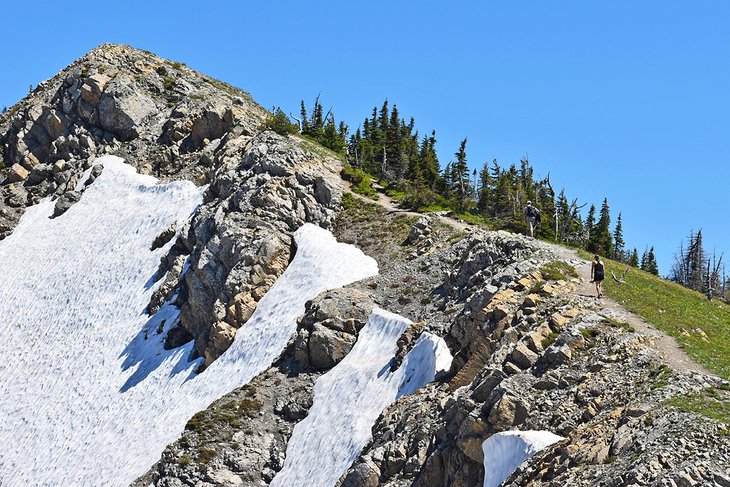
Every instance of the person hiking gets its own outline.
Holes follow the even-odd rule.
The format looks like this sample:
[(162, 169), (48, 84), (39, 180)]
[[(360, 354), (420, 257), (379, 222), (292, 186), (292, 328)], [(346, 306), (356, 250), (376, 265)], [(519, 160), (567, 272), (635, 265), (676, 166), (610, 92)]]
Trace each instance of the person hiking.
[(524, 210), (525, 220), (528, 226), (529, 235), (534, 238), (534, 230), (539, 223), (539, 210), (532, 205), (531, 201), (527, 201), (527, 204)]
[(602, 292), (601, 285), (604, 278), (605, 271), (604, 270), (604, 263), (600, 260), (600, 256), (596, 254), (592, 263), (591, 268), (591, 282), (595, 283), (597, 298), (603, 298)]

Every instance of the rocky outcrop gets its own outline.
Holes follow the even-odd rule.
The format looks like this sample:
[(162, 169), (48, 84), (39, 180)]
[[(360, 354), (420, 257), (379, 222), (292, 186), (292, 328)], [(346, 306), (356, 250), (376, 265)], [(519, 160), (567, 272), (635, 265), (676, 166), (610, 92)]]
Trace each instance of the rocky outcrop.
[(369, 294), (353, 288), (345, 288), (325, 292), (308, 303), (289, 346), (274, 364), (244, 387), (233, 391), (190, 419), (181, 438), (165, 450), (160, 460), (147, 474), (136, 481), (133, 486), (146, 487), (150, 485), (213, 485), (258, 486), (268, 484), (284, 464), (286, 447), (295, 425), (306, 416), (313, 403), (313, 389), (316, 379), (335, 365), (335, 359), (320, 363), (316, 358), (343, 343), (335, 334), (330, 343), (326, 338), (316, 344), (312, 344), (313, 330), (321, 328), (334, 332), (347, 333), (354, 344), (374, 306)]
[[(164, 179), (191, 179), (198, 183), (206, 183), (213, 168), (211, 154), (223, 136), (255, 135), (267, 113), (244, 92), (200, 74), (181, 64), (161, 59), (147, 52), (120, 45), (105, 44), (93, 50), (50, 79), (41, 83), (24, 99), (0, 116), (0, 159), (7, 168), (0, 191), (0, 239), (11, 231), (27, 205), (36, 203), (44, 196), (58, 197), (75, 188), (68, 182), (78, 178), (96, 157), (108, 153), (119, 155), (143, 173), (152, 173)], [(27, 194), (26, 201), (18, 204), (14, 185), (21, 184)], [(60, 162), (63, 168), (55, 167)]]
[[(9, 233), (26, 207), (49, 195), (56, 200), (53, 217), (61, 217), (81, 196), (75, 185), (97, 156), (107, 153), (117, 154), (141, 171), (165, 179), (188, 179), (209, 184), (204, 203), (188, 227), (170, 230), (150, 244), (153, 249), (177, 240), (162, 261), (156, 279), (164, 279), (147, 308), (150, 314), (172, 299), (182, 308), (180, 325), (166, 342), (171, 347), (190, 337), (196, 340), (196, 355), (204, 357), (206, 367), (229, 347), (238, 328), (245, 324), (260, 299), (286, 267), (293, 252), (291, 233), (306, 222), (332, 228), (341, 198), (339, 179), (340, 162), (301, 140), (259, 131), (266, 113), (246, 93), (183, 66), (126, 46), (103, 45), (86, 55), (35, 90), (0, 118), (0, 154), (8, 167), (0, 211), (0, 239)], [(95, 167), (88, 181), (99, 173)], [(182, 273), (187, 258), (188, 272)]]
[[(515, 430), (548, 430), (566, 438), (542, 451), (517, 470), (503, 485), (659, 485), (666, 478), (678, 485), (725, 485), (730, 445), (722, 427), (694, 414), (678, 411), (665, 402), (668, 398), (697, 393), (725, 394), (721, 381), (697, 374), (671, 372), (652, 348), (650, 340), (620, 324), (618, 315), (605, 316), (599, 302), (576, 294), (573, 280), (549, 281), (540, 272), (542, 265), (562, 257), (547, 245), (507, 233), (474, 231), (453, 245), (442, 245), (451, 238), (436, 221), (433, 225), (434, 251), (413, 258), (410, 245), (402, 245), (414, 222), (395, 214), (390, 217), (398, 224), (371, 226), (357, 217), (369, 211), (351, 203), (339, 217), (336, 232), (339, 236), (359, 234), (358, 238), (380, 249), (381, 274), (344, 289), (327, 291), (308, 304), (295, 336), (277, 364), (253, 382), (257, 397), (275, 390), (278, 406), (271, 399), (252, 420), (239, 410), (227, 426), (209, 425), (200, 429), (208, 435), (203, 442), (188, 428), (182, 439), (169, 447), (161, 462), (140, 485), (259, 485), (272, 479), (285, 460), (282, 455), (294, 424), (308, 413), (313, 381), (347, 353), (373, 304), (419, 320), (402, 335), (394, 363), (423, 330), (442, 334), (456, 355), (451, 373), (412, 395), (402, 397), (385, 410), (372, 429), (372, 439), (340, 480), (337, 487), (481, 486), (484, 476), (482, 443), (494, 433)], [(237, 391), (192, 420), (226, 416), (225, 401), (239, 396)], [(245, 456), (246, 462), (225, 460)], [(234, 445), (228, 440), (235, 435), (240, 441)], [(244, 433), (262, 431), (264, 436)]]
[(199, 209), (177, 247), (190, 251), (189, 269), (182, 278), (180, 294), (182, 303), (180, 326), (196, 339), (196, 350), (207, 366), (229, 347), (237, 329), (244, 325), (254, 311), (256, 304), (286, 268), (294, 252), (291, 233), (304, 223), (314, 223), (327, 228), (333, 225), (341, 197), (338, 174), (339, 162), (333, 158), (323, 158), (299, 142), (267, 131), (252, 138), (241, 136), (233, 140), (226, 139), (215, 160), (218, 169), (212, 176), (203, 207)]
[(303, 367), (310, 367), (316, 370), (326, 370), (332, 368), (346, 356), (355, 344), (358, 332), (364, 327), (371, 312), (375, 305), (371, 298), (370, 294), (353, 288), (344, 288), (326, 292), (307, 304), (307, 312), (299, 323), (298, 331), (295, 341), (295, 357)]

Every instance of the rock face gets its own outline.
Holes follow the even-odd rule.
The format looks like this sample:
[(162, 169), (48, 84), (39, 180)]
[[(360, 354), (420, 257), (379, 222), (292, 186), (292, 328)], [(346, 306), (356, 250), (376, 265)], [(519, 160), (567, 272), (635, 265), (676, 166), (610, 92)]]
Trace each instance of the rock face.
[[(8, 169), (0, 177), (5, 180), (0, 189), (0, 239), (12, 231), (26, 205), (33, 204), (46, 196), (60, 196), (74, 188), (74, 182), (96, 157), (108, 153), (121, 156), (143, 173), (152, 173), (164, 179), (189, 179), (201, 183), (207, 182), (212, 169), (212, 152), (218, 145), (210, 143), (225, 136), (256, 135), (266, 113), (246, 93), (200, 74), (179, 63), (163, 60), (150, 53), (119, 45), (105, 44), (93, 50), (50, 79), (40, 84), (25, 98), (0, 116), (0, 159)], [(28, 194), (22, 205), (12, 200), (12, 183), (21, 183)], [(199, 121), (214, 118), (220, 113), (220, 123), (204, 123)]]
[(222, 142), (223, 148), (215, 161), (218, 166), (206, 195), (206, 203), (195, 215), (186, 236), (182, 237), (180, 246), (190, 250), (190, 266), (183, 278), (181, 294), (185, 299), (181, 309), (181, 326), (196, 338), (196, 350), (207, 366), (229, 347), (237, 329), (244, 325), (255, 309), (256, 304), (286, 268), (293, 253), (291, 233), (305, 222), (314, 223), (327, 228), (333, 225), (341, 197), (337, 161), (333, 159), (324, 161), (317, 155), (304, 149), (297, 143), (268, 131), (249, 139), (244, 136)]
[[(0, 118), (0, 154), (9, 168), (1, 190), (4, 198), (0, 205), (0, 239), (9, 233), (26, 207), (49, 195), (57, 199), (53, 217), (61, 217), (81, 196), (74, 187), (96, 156), (110, 152), (123, 157), (140, 171), (165, 179), (187, 178), (209, 185), (205, 201), (188, 227), (162, 234), (151, 247), (176, 239), (171, 251), (162, 261), (157, 277), (165, 280), (154, 296), (147, 311), (152, 312), (174, 297), (181, 308), (181, 326), (172, 332), (166, 346), (174, 346), (191, 337), (196, 340), (196, 355), (204, 357), (206, 367), (231, 345), (237, 329), (245, 324), (260, 299), (286, 267), (293, 252), (291, 233), (306, 222), (332, 228), (341, 199), (339, 178), (340, 162), (299, 140), (259, 131), (266, 113), (246, 93), (198, 73), (184, 66), (126, 46), (101, 45), (43, 84)], [(101, 169), (95, 167), (87, 182), (91, 182)], [(181, 273), (189, 255), (189, 272)]]
[(311, 367), (317, 370), (326, 370), (332, 368), (344, 358), (354, 345), (358, 332), (364, 327), (371, 312), (375, 305), (368, 293), (352, 288), (346, 288), (326, 292), (307, 304), (307, 312), (301, 321), (295, 343), (295, 357), (305, 367)]

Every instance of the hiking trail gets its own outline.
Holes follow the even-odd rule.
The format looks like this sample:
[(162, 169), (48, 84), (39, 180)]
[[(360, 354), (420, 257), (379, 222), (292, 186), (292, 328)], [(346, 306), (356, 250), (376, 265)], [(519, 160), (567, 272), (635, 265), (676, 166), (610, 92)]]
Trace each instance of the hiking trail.
[[(718, 376), (690, 358), (675, 339), (645, 321), (637, 315), (629, 311), (620, 304), (604, 295), (600, 300), (596, 298), (594, 285), (590, 281), (590, 261), (579, 256), (576, 250), (567, 248), (557, 244), (542, 241), (540, 242), (567, 262), (574, 266), (579, 275), (576, 292), (586, 307), (593, 307), (599, 305), (597, 311), (602, 314), (627, 323), (638, 333), (649, 337), (654, 347), (661, 355), (669, 367), (677, 371), (690, 371), (718, 377)], [(425, 214), (401, 209), (381, 190), (378, 190), (378, 199), (374, 200), (352, 192), (350, 183), (343, 180), (344, 188), (351, 193), (354, 197), (363, 201), (380, 205), (391, 213), (398, 213), (419, 217)], [(460, 231), (471, 231), (475, 226), (449, 216), (445, 212), (436, 214), (442, 222)]]

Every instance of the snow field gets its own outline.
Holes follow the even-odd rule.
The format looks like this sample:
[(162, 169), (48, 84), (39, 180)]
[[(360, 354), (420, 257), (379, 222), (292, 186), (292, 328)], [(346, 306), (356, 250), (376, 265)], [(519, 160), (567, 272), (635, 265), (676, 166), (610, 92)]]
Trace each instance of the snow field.
[(508, 431), (494, 434), (482, 443), (484, 458), (484, 487), (497, 487), (505, 480), (524, 462), (541, 450), (563, 439), (564, 438), (547, 431)]
[[(297, 252), (289, 266), (260, 302), (249, 322), (239, 330), (231, 348), (201, 374), (195, 374), (201, 360), (189, 361), (193, 343), (171, 350), (162, 349), (166, 332), (178, 322), (179, 310), (167, 303), (151, 319), (143, 312), (157, 284), (152, 281), (161, 257), (173, 243), (151, 252), (150, 243), (174, 222), (179, 229), (202, 201), (202, 190), (187, 182), (160, 184), (152, 177), (139, 175), (119, 158), (107, 155), (96, 162), (105, 165), (101, 175), (84, 192), (80, 201), (58, 218), (50, 219), (55, 203), (47, 199), (27, 210), (14, 233), (0, 243), (0, 260), (5, 268), (0, 293), (0, 477), (2, 486), (87, 486), (128, 485), (156, 462), (165, 446), (178, 438), (190, 417), (224, 394), (245, 384), (269, 366), (285, 347), (308, 300), (322, 292), (377, 274), (377, 263), (352, 246), (338, 243), (329, 232), (307, 223), (296, 232)], [(284, 467), (273, 484), (290, 486), (333, 485), (370, 439), (370, 428), (383, 409), (401, 395), (413, 393), (451, 365), (451, 355), (442, 339), (423, 333), (398, 370), (390, 373), (390, 362), (396, 351), (396, 341), (410, 321), (383, 310), (374, 310), (350, 355), (317, 381), (313, 406), (308, 417), (295, 427)]]
[(318, 379), (314, 388), (314, 401), (307, 417), (296, 425), (288, 444), (284, 466), (271, 483), (271, 487), (304, 487), (311, 486), (326, 487), (333, 486), (358, 456), (371, 437), (371, 428), (384, 408), (403, 395), (412, 393), (433, 380), (437, 374), (450, 369), (452, 357), (442, 338), (424, 332), (395, 372), (390, 372), (390, 363), (397, 351), (397, 341), (411, 321), (381, 309), (374, 309), (367, 324), (360, 332), (354, 347), (339, 364)]
[(238, 334), (232, 347), (201, 376), (194, 373), (200, 361), (188, 362), (192, 344), (168, 351), (163, 349), (164, 332), (177, 320), (177, 310), (168, 304), (150, 319), (143, 312), (155, 287), (151, 280), (168, 245), (155, 251), (149, 251), (152, 240), (174, 222), (183, 223), (201, 201), (201, 190), (186, 182), (157, 184), (154, 178), (139, 175), (119, 158), (108, 156), (97, 161), (105, 165), (102, 174), (85, 191), (80, 201), (58, 218), (49, 219), (55, 204), (48, 200), (28, 209), (13, 234), (0, 243), (4, 274), (0, 292), (0, 418), (0, 482), (4, 486), (27, 486), (126, 485), (145, 472), (158, 458), (165, 446), (179, 437), (188, 418), (234, 388), (241, 386), (270, 365), (286, 344), (307, 301), (326, 289), (338, 287), (378, 273), (375, 261), (353, 247), (337, 243), (331, 233), (307, 224), (295, 233), (299, 249), (290, 266), (262, 300), (249, 322)]

